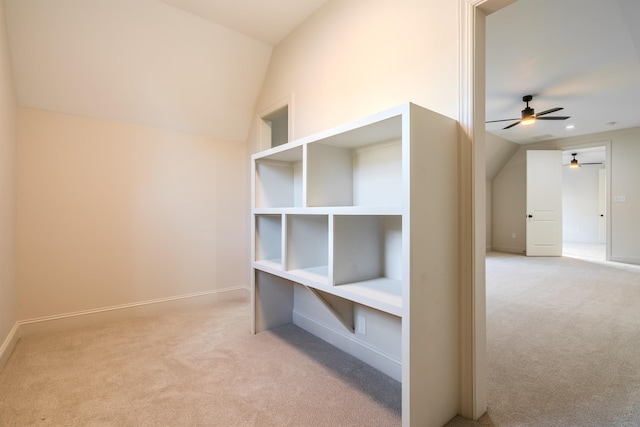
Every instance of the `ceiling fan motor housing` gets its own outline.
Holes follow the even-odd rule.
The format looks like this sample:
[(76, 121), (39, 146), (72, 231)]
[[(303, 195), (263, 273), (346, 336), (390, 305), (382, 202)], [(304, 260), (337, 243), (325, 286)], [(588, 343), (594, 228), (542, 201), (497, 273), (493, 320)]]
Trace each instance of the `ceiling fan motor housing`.
[(525, 109), (521, 111), (523, 119), (534, 116), (534, 109), (530, 107), (529, 108), (528, 102), (532, 101), (532, 95), (526, 95), (521, 99), (527, 104)]

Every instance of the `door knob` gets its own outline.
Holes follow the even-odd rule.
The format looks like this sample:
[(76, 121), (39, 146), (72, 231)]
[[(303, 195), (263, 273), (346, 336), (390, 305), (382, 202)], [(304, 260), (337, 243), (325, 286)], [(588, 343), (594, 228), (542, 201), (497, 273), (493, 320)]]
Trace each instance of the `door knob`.
[(532, 218), (534, 216), (532, 215), (528, 215), (528, 218)]

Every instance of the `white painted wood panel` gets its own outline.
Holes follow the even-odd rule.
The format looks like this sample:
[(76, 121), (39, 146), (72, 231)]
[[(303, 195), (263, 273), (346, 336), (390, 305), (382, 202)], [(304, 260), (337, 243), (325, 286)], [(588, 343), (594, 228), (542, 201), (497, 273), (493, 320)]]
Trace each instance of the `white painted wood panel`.
[(388, 142), (353, 150), (353, 206), (402, 206), (402, 147), (400, 139)]
[(526, 233), (526, 256), (562, 256), (562, 150), (528, 150), (527, 154), (526, 191), (527, 202)]

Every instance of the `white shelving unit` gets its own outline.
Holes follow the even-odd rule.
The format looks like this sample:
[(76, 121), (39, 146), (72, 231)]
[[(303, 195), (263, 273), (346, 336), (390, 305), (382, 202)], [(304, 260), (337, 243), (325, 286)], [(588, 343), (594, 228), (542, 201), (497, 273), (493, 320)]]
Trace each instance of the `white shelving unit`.
[(459, 130), (456, 121), (412, 104), (405, 104), (372, 116), (305, 138), (277, 146), (252, 156), (252, 227), (253, 333), (259, 332), (293, 322), (402, 382), (403, 425), (442, 425), (457, 413), (459, 384), (458, 345), (458, 185)]

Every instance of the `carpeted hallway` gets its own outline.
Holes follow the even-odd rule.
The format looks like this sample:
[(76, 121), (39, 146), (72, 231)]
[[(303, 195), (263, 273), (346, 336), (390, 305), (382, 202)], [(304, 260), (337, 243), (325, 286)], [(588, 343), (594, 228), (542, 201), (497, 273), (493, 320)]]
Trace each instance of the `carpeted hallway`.
[(594, 426), (640, 426), (640, 266), (565, 257), (551, 258), (534, 258), (502, 253), (489, 253), (487, 259), (488, 400), (489, 412), (477, 423), (455, 419), (450, 426)]
[[(252, 337), (249, 333), (249, 314), (246, 302), (231, 303), (61, 333), (26, 337), (19, 342), (6, 367), (0, 373), (0, 426), (58, 425), (75, 426), (400, 426), (400, 384), (291, 325)], [(516, 255), (491, 253), (487, 257), (488, 384), (489, 412), (478, 423), (455, 418), (449, 426), (640, 426), (640, 266), (579, 260), (574, 258), (528, 258)]]

